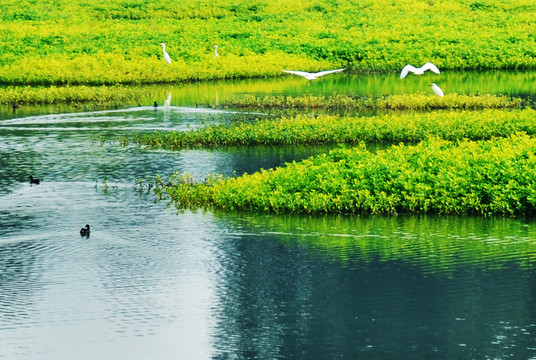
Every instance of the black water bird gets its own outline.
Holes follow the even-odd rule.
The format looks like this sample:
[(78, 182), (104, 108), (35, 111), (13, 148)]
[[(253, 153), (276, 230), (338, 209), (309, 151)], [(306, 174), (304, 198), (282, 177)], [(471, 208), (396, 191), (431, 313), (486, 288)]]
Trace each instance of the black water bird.
[(32, 175), (29, 176), (30, 184), (39, 184), (40, 182), (40, 180), (38, 179), (34, 179)]
[(89, 237), (90, 233), (90, 225), (88, 224), (86, 224), (85, 227), (81, 228), (80, 233), (80, 235), (85, 237)]
[(153, 105), (155, 112), (157, 110), (158, 106), (157, 102), (155, 101), (154, 100), (154, 105)]

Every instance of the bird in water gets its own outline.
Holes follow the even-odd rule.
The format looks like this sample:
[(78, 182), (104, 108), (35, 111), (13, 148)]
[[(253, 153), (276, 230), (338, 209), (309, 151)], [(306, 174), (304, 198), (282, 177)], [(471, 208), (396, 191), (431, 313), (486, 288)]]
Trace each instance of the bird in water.
[(423, 75), (425, 71), (430, 70), (436, 74), (440, 74), (440, 72), (436, 65), (433, 64), (429, 62), (428, 62), (423, 65), (423, 66), (419, 68), (415, 68), (414, 66), (410, 65), (409, 64), (404, 67), (401, 72), (400, 79), (401, 79), (407, 76), (409, 72), (411, 72), (417, 75)]
[(345, 69), (338, 69), (334, 70), (330, 70), (313, 73), (305, 72), (301, 71), (283, 70), (281, 71), (288, 73), (290, 73), (296, 75), (301, 76), (309, 80), (313, 80), (321, 76), (322, 76), (333, 73), (341, 72)]
[(160, 45), (162, 46), (164, 60), (168, 63), (170, 64), (172, 63), (171, 59), (169, 55), (165, 49), (165, 43), (161, 43)]
[(435, 94), (441, 97), (445, 96), (444, 95), (444, 94), (441, 88), (434, 83), (431, 85), (433, 90)]
[(155, 112), (157, 110), (158, 106), (157, 102), (155, 100), (153, 105)]
[(85, 227), (81, 228), (80, 233), (81, 236), (85, 237), (89, 237), (90, 233), (90, 225), (88, 224), (86, 224)]
[(30, 184), (40, 184), (40, 180), (38, 179), (33, 178), (33, 176), (31, 175), (29, 176)]

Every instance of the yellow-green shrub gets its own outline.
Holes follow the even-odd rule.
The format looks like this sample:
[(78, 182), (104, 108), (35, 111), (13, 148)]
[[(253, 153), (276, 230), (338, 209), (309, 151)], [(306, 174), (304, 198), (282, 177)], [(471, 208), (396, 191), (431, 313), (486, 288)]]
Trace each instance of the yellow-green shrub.
[(211, 178), (205, 183), (183, 185), (179, 183), (169, 186), (167, 190), (179, 207), (212, 207), (227, 210), (239, 210), (263, 212), (315, 213), (324, 212), (388, 213), (393, 214), (399, 213), (516, 214), (532, 214), (536, 212), (536, 139), (522, 134), (505, 138), (479, 142), (463, 141), (456, 143), (438, 139), (431, 139), (414, 146), (401, 145), (371, 153), (363, 147), (348, 149), (339, 149), (299, 162), (288, 163), (283, 167), (230, 179)]

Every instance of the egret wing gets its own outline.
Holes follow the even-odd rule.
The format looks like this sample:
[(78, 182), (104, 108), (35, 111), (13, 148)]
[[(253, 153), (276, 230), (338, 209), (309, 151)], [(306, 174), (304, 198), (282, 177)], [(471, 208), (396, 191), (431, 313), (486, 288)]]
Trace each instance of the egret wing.
[(344, 71), (344, 68), (340, 69), (330, 70), (318, 72), (314, 74), (317, 77), (323, 76), (328, 74), (341, 72)]
[(433, 63), (427, 62), (428, 63), (424, 64), (422, 68), (423, 72), (427, 70), (431, 70), (433, 72), (437, 74), (440, 74), (440, 72), (438, 68)]
[(284, 72), (293, 74), (301, 76), (306, 77), (310, 75), (311, 75), (311, 73), (300, 71), (285, 70), (281, 70)]
[(167, 63), (171, 64), (172, 62), (170, 57), (167, 52), (164, 52), (164, 59)]
[(407, 76), (410, 71), (414, 73), (418, 70), (413, 66), (408, 64), (403, 68), (401, 72), (400, 79), (401, 79)]

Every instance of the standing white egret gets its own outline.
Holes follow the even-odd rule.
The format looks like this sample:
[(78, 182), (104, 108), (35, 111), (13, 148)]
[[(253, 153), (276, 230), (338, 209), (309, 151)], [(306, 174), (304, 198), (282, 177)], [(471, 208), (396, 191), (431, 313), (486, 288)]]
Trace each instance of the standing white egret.
[(165, 47), (165, 43), (162, 43), (160, 44), (162, 47), (164, 59), (167, 63), (171, 64), (171, 59), (168, 53), (166, 52)]
[(440, 73), (439, 69), (433, 64), (429, 62), (428, 62), (419, 68), (415, 68), (414, 66), (407, 64), (402, 70), (400, 77), (400, 79), (406, 77), (409, 72), (412, 72), (417, 75), (422, 75), (426, 70), (430, 70), (435, 73), (438, 74)]
[(217, 51), (218, 47), (218, 45), (214, 45), (215, 51), (214, 49), (215, 53), (214, 54), (214, 58), (218, 57), (219, 56)]
[(338, 69), (334, 70), (331, 70), (312, 73), (300, 71), (284, 70), (281, 71), (297, 75), (304, 77), (309, 80), (313, 80), (321, 76), (322, 76), (333, 73), (341, 72), (345, 69)]
[(435, 94), (441, 97), (445, 96), (444, 95), (444, 94), (441, 88), (434, 83), (431, 85), (433, 90)]

